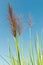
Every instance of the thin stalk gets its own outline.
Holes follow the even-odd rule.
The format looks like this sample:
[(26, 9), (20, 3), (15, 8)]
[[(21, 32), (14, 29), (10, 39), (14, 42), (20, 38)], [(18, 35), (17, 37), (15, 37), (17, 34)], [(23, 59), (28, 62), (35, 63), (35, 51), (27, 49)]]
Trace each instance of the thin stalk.
[(10, 65), (8, 61), (2, 56), (0, 55), (1, 58), (9, 65)]

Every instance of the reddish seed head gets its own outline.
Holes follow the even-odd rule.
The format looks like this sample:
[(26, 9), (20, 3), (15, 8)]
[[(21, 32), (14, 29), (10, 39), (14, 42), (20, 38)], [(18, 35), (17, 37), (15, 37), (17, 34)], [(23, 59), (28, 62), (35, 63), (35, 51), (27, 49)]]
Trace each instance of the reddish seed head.
[(22, 31), (22, 27), (21, 16), (18, 16), (17, 25), (17, 31), (19, 35), (20, 35)]
[(31, 15), (29, 13), (28, 18), (28, 26), (31, 27), (33, 26), (33, 23), (31, 21)]
[(11, 29), (13, 35), (16, 36), (16, 20), (13, 15), (12, 10), (12, 8), (10, 4), (8, 6), (9, 13), (9, 17), (11, 26), (12, 31)]
[(8, 8), (9, 12), (9, 16), (11, 27), (11, 31), (14, 37), (16, 37), (16, 30), (19, 35), (21, 34), (21, 27), (22, 29), (21, 25), (22, 25), (20, 21), (21, 21), (21, 17), (19, 15), (17, 21), (16, 20), (13, 15), (12, 11), (12, 7), (10, 5), (9, 3)]

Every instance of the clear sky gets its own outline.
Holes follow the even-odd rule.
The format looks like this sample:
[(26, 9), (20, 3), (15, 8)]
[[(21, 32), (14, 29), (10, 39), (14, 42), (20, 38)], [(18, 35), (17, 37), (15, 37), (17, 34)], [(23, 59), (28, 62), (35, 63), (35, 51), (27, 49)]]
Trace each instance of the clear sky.
[[(14, 51), (15, 50), (15, 46), (14, 48), (12, 41), (13, 43), (13, 37), (10, 32), (9, 27), (9, 22), (7, 17), (8, 13), (8, 4), (9, 2), (12, 6), (14, 14), (15, 12), (18, 16), (18, 14), (22, 14), (23, 18), (23, 20), (24, 24), (26, 20), (27, 22), (27, 17), (29, 12), (30, 14), (31, 12), (32, 20), (35, 24), (32, 29), (32, 38), (33, 40), (33, 36), (38, 32), (40, 36), (40, 32), (42, 28), (43, 31), (43, 0), (0, 0), (0, 54), (3, 55), (7, 55), (8, 53), (8, 40), (9, 38), (11, 45), (11, 49), (12, 47)], [(25, 52), (28, 47), (27, 47), (26, 49), (26, 44), (28, 46), (29, 44), (29, 29), (27, 28), (25, 28), (24, 31), (20, 36), (20, 40), (21, 44), (20, 42), (20, 48), (22, 44), (23, 44), (25, 48)], [(2, 62), (1, 60), (0, 62)]]

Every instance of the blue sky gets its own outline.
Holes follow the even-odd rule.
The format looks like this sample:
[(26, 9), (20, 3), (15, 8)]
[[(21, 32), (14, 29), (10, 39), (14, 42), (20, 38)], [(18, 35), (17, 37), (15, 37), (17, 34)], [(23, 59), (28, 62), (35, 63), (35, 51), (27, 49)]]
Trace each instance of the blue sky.
[[(10, 32), (9, 27), (9, 22), (7, 18), (8, 12), (8, 4), (9, 2), (12, 6), (14, 14), (15, 12), (17, 15), (22, 14), (23, 16), (23, 22), (25, 23), (27, 20), (28, 13), (31, 13), (33, 23), (34, 21), (35, 23), (35, 24), (32, 29), (32, 39), (33, 37), (36, 33), (37, 31), (39, 34), (40, 35), (41, 28), (43, 31), (43, 0), (7, 0), (3, 1), (5, 0), (0, 0), (0, 54), (5, 55), (9, 54), (8, 53), (7, 50), (8, 52), (8, 39), (9, 39), (11, 44), (11, 48), (14, 48), (11, 50), (15, 50), (15, 49), (12, 42), (13, 42), (13, 37)], [(22, 43), (21, 45), (22, 42), (25, 48), (26, 51), (26, 45), (28, 46), (29, 42), (28, 44), (29, 41), (29, 29), (27, 28), (25, 28), (24, 31), (20, 36), (20, 43), (21, 41), (20, 46), (21, 47)], [(27, 47), (27, 48), (28, 48), (29, 47)], [(26, 43), (27, 43), (27, 44), (26, 44)]]

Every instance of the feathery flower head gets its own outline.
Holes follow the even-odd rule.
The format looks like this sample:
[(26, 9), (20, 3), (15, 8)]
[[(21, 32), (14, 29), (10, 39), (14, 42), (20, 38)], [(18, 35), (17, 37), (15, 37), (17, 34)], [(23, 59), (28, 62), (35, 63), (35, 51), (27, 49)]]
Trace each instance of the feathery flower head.
[(10, 4), (8, 6), (9, 14), (9, 18), (11, 26), (11, 31), (14, 37), (16, 37), (16, 32), (20, 35), (22, 31), (22, 27), (21, 18), (19, 15), (17, 20), (13, 15), (12, 10), (12, 8)]
[(16, 20), (13, 15), (12, 10), (12, 8), (10, 4), (8, 4), (9, 16), (9, 18), (11, 26), (11, 31), (14, 36), (15, 38), (16, 36)]
[(22, 33), (22, 24), (21, 19), (22, 19), (21, 15), (19, 15), (17, 21), (17, 31), (19, 35)]
[(32, 21), (31, 20), (31, 15), (29, 13), (28, 18), (28, 27), (30, 27), (30, 29), (33, 25)]

